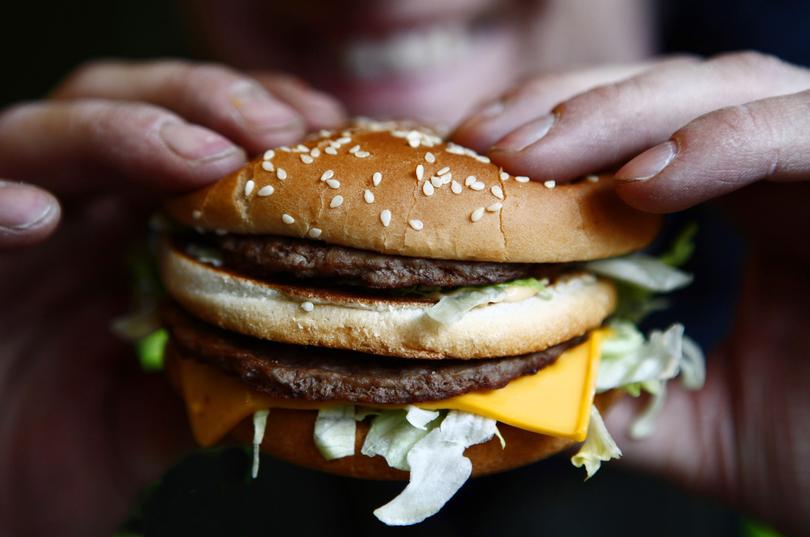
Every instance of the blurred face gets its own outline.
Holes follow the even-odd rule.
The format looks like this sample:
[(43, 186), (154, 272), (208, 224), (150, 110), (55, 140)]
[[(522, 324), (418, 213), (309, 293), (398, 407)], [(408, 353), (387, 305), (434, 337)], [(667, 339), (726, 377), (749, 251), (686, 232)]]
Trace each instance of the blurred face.
[(311, 0), (279, 1), (253, 0), (186, 0), (212, 54), (220, 60), (245, 69), (274, 69), (294, 74), (343, 101), (352, 113), (383, 118), (405, 117), (451, 125), (480, 103), (499, 94), (526, 73), (603, 61), (626, 61), (643, 57), (648, 51), (646, 0), (539, 0)]

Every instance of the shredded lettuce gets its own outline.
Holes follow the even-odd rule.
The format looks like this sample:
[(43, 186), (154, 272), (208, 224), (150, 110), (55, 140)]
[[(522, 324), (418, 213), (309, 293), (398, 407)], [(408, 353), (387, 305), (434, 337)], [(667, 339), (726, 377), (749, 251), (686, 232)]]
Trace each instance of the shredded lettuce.
[(269, 414), (269, 410), (261, 410), (255, 412), (253, 416), (253, 421), (254, 433), (252, 447), (252, 452), (253, 456), (252, 461), (251, 476), (254, 480), (258, 476), (260, 460), (260, 446), (264, 438), (267, 419)]
[(373, 420), (361, 449), (363, 455), (371, 457), (379, 455), (385, 458), (387, 463), (390, 467), (405, 471), (410, 470), (407, 457), (410, 450), (442, 421), (437, 419), (441, 413), (437, 412), (432, 420), (427, 420), (427, 414), (435, 414), (411, 406), (408, 410), (401, 409), (381, 411)]
[(678, 267), (682, 266), (690, 259), (694, 252), (695, 246), (694, 241), (698, 228), (696, 222), (691, 222), (682, 229), (678, 234), (668, 250), (658, 256), (660, 261), (672, 267)]
[(136, 351), (141, 367), (145, 371), (157, 371), (163, 369), (164, 361), (165, 348), (169, 338), (168, 330), (160, 328), (139, 339), (135, 343)]
[(705, 383), (705, 358), (698, 346), (684, 335), (683, 325), (677, 324), (673, 325), (665, 331), (653, 331), (646, 340), (634, 325), (625, 321), (614, 321), (611, 325), (611, 334), (603, 340), (596, 390), (602, 392), (612, 389), (621, 389), (634, 396), (646, 392), (652, 395), (650, 403), (631, 425), (630, 433), (633, 438), (644, 438), (654, 431), (655, 420), (663, 407), (666, 393), (666, 382), (680, 373), (682, 384), (688, 389), (699, 389)]
[(599, 260), (586, 263), (585, 267), (590, 271), (622, 282), (629, 283), (646, 290), (656, 292), (670, 292), (688, 285), (692, 282), (692, 276), (664, 263), (657, 258), (643, 254), (633, 254), (625, 256)]
[(592, 405), (586, 440), (575, 455), (571, 459), (571, 463), (578, 468), (584, 466), (587, 474), (586, 479), (591, 478), (599, 469), (602, 462), (620, 458), (622, 454), (621, 451), (608, 431), (597, 408)]
[(410, 468), (410, 480), (403, 492), (386, 504), (374, 511), (375, 516), (387, 525), (409, 525), (418, 523), (438, 512), (471, 475), (472, 462), (462, 454), (468, 446), (485, 442), (492, 438), (496, 430), (496, 421), (476, 415), (450, 410), (440, 425), (429, 432), (410, 449), (407, 455), (407, 462)]
[(443, 295), (441, 299), (427, 311), (428, 317), (443, 325), (449, 325), (458, 321), (467, 313), (478, 306), (505, 301), (516, 289), (528, 290), (526, 298), (546, 291), (548, 282), (546, 279), (540, 280), (533, 278), (527, 278), (503, 283), (479, 287), (463, 287)]
[(355, 409), (354, 405), (344, 405), (323, 408), (319, 410), (315, 423), (313, 435), (315, 445), (326, 460), (331, 460), (353, 455), (355, 451), (355, 436), (356, 432)]

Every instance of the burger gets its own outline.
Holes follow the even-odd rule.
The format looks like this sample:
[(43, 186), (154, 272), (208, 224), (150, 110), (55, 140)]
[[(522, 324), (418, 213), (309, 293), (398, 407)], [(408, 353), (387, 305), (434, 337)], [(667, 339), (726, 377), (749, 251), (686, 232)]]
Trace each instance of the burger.
[(261, 451), (298, 465), (355, 478), (410, 480), (401, 494), (374, 512), (384, 524), (415, 524), (437, 512), (470, 476), (489, 474), (531, 463), (585, 441), (571, 460), (592, 474), (602, 461), (621, 455), (600, 417), (622, 392), (654, 394), (651, 410), (637, 425), (646, 430), (664, 392), (664, 383), (681, 372), (691, 388), (703, 382), (700, 354), (678, 325), (645, 338), (617, 309), (649, 302), (652, 291), (668, 291), (687, 283), (690, 277), (661, 261), (635, 252), (649, 244), (660, 227), (659, 217), (631, 209), (616, 197), (610, 176), (592, 176), (569, 184), (541, 183), (507, 173), (483, 155), (445, 140), (429, 128), (407, 124), (365, 121), (339, 132), (320, 131), (297, 146), (272, 148), (239, 170), (206, 188), (168, 200), (164, 210), (173, 223), (163, 234), (159, 253), (160, 276), (168, 298), (160, 309), (166, 371), (185, 402), (193, 434), (203, 447), (232, 439), (254, 446), (254, 477)]

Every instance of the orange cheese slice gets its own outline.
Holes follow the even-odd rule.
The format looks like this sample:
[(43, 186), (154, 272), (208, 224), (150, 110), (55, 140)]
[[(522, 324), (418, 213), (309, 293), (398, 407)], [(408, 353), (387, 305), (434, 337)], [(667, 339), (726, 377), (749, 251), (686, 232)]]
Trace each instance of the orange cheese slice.
[[(551, 365), (534, 374), (517, 378), (501, 389), (484, 392), (473, 392), (440, 401), (422, 403), (415, 405), (425, 409), (453, 409), (481, 415), (515, 427), (534, 432), (581, 441), (585, 439), (598, 369), (601, 335), (600, 331), (593, 331), (586, 342), (566, 351)], [(332, 404), (346, 404), (339, 402), (332, 403), (278, 400), (252, 390), (237, 380), (210, 366), (182, 358), (175, 364), (177, 376), (195, 438), (203, 446), (212, 446), (243, 420), (259, 410), (276, 408), (317, 409)], [(396, 405), (379, 405), (390, 409)]]

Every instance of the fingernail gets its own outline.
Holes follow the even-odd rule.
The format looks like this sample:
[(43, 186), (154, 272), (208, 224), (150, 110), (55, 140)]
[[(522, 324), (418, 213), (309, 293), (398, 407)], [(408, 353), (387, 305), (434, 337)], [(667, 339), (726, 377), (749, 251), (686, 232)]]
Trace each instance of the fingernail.
[(673, 161), (677, 154), (677, 146), (674, 142), (670, 141), (652, 148), (643, 153), (632, 160), (618, 171), (615, 176), (616, 180), (631, 181), (645, 181), (659, 174)]
[(0, 230), (13, 231), (21, 231), (35, 227), (40, 223), (47, 219), (54, 209), (54, 200), (44, 192), (39, 189), (20, 184), (0, 181)]
[(292, 128), (300, 124), (300, 119), (296, 113), (271, 99), (268, 93), (260, 86), (253, 84), (240, 84), (234, 91), (232, 101), (240, 120), (248, 129), (256, 131), (277, 130), (283, 130)]
[(165, 144), (175, 153), (182, 158), (190, 161), (217, 160), (238, 151), (237, 147), (223, 137), (207, 129), (197, 126), (179, 123), (167, 123), (160, 128), (160, 135)]
[(514, 152), (521, 151), (545, 137), (556, 122), (556, 115), (549, 114), (524, 125), (519, 128), (497, 142), (493, 148), (495, 150), (511, 151)]

